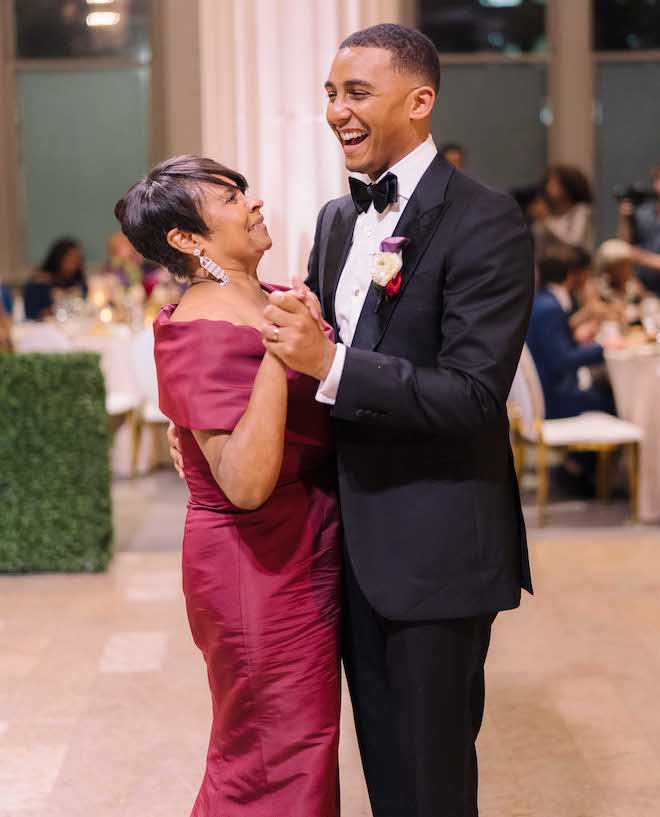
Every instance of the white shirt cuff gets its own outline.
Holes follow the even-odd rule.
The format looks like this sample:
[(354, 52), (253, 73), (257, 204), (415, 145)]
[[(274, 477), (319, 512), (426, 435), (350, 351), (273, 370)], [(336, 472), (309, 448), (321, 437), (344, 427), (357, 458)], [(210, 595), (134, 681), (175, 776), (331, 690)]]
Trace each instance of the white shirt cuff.
[(330, 370), (325, 380), (320, 382), (315, 398), (318, 402), (329, 405), (335, 404), (345, 362), (346, 354), (346, 347), (341, 343), (337, 343), (335, 356)]

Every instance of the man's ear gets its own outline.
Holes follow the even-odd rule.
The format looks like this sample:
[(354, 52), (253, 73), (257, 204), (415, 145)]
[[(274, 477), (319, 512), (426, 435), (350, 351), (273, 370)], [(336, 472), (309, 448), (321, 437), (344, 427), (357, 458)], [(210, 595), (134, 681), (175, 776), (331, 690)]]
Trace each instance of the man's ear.
[(421, 120), (430, 117), (435, 102), (436, 96), (435, 92), (431, 86), (421, 86), (413, 91), (411, 95), (411, 99), (410, 118), (414, 120)]
[(174, 228), (167, 233), (167, 241), (170, 246), (179, 251), (185, 254), (193, 255), (196, 248), (201, 249), (197, 239), (194, 234), (182, 231), (178, 228)]

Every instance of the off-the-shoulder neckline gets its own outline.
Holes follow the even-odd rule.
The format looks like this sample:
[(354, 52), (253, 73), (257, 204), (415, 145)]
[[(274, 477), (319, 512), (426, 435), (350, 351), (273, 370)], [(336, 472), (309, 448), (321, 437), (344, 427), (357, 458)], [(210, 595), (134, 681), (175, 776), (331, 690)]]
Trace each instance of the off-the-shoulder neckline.
[[(160, 311), (158, 317), (164, 316), (168, 325), (183, 325), (201, 322), (216, 324), (224, 324), (232, 327), (236, 329), (247, 329), (256, 332), (260, 335), (262, 334), (260, 330), (253, 326), (248, 324), (238, 324), (222, 319), (195, 318), (188, 320), (179, 320), (175, 321), (171, 320), (171, 316), (176, 309), (177, 304), (165, 304)], [(272, 292), (277, 290), (284, 291), (290, 288), (279, 285), (261, 282), (261, 288), (267, 292)]]

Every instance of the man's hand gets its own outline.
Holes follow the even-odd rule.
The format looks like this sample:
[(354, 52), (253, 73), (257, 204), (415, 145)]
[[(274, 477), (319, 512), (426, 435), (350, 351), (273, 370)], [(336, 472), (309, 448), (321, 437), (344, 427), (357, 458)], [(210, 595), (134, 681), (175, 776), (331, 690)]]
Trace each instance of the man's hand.
[(324, 380), (330, 371), (336, 350), (335, 344), (326, 337), (322, 330), (318, 320), (314, 318), (307, 304), (307, 295), (304, 302), (300, 300), (300, 293), (275, 291), (269, 295), (270, 303), (263, 312), (265, 321), (262, 327), (263, 342), (267, 350), (278, 357), (290, 368), (320, 380)]
[(321, 305), (317, 297), (301, 279), (294, 276), (292, 279), (292, 288), (290, 291), (301, 303), (305, 304), (322, 331), (324, 327)]
[(180, 478), (185, 479), (184, 467), (182, 453), (181, 455), (180, 443), (176, 426), (170, 421), (167, 431), (167, 437), (169, 445), (169, 454)]

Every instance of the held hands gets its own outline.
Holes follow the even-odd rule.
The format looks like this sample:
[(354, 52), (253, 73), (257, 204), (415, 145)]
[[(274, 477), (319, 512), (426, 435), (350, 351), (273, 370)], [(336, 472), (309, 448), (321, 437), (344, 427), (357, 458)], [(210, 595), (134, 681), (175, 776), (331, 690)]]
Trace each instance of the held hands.
[(270, 352), (292, 369), (323, 381), (329, 373), (335, 354), (335, 344), (325, 336), (319, 300), (299, 279), (293, 279), (293, 289), (287, 292), (274, 292), (269, 295), (270, 304), (264, 309), (264, 322), (261, 328), (264, 346)]
[[(293, 289), (287, 292), (271, 292), (270, 305), (265, 308), (262, 329), (264, 347), (288, 367), (321, 380), (326, 378), (335, 355), (335, 344), (324, 335), (321, 308), (317, 297), (298, 279), (293, 279)], [(177, 428), (171, 421), (167, 430), (170, 457), (180, 478), (185, 480), (184, 465)]]

